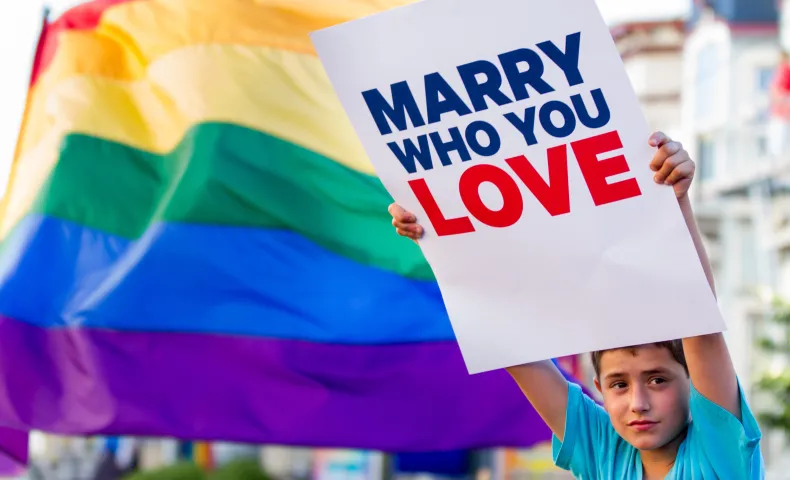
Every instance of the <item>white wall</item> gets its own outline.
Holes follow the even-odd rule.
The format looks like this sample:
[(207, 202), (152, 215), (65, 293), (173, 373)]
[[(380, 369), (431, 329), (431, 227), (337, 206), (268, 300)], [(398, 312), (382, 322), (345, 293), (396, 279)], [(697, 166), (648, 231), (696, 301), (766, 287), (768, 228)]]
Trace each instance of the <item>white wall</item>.
[(701, 21), (702, 25), (698, 26), (688, 37), (684, 48), (682, 82), (682, 117), (684, 128), (684, 138), (687, 146), (696, 145), (695, 139), (698, 135), (713, 132), (726, 123), (729, 97), (725, 93), (729, 91), (730, 32), (726, 25), (716, 22)]
[(638, 94), (657, 95), (675, 93), (679, 93), (682, 86), (682, 54), (678, 52), (650, 52), (636, 55), (625, 60), (625, 67), (634, 88)]
[(662, 53), (644, 53), (626, 59), (625, 64), (626, 71), (638, 96), (641, 100), (643, 111), (652, 130), (661, 130), (671, 136), (680, 136), (681, 117), (680, 102), (679, 96), (682, 85), (682, 57), (680, 52), (664, 52)]
[(753, 173), (760, 164), (766, 166), (771, 160), (767, 154), (766, 124), (768, 103), (767, 87), (778, 58), (778, 39), (776, 34), (732, 35), (727, 24), (711, 20), (703, 22), (689, 37), (684, 51), (683, 70), (683, 119), (685, 144), (698, 159), (701, 177), (721, 183), (738, 181)]

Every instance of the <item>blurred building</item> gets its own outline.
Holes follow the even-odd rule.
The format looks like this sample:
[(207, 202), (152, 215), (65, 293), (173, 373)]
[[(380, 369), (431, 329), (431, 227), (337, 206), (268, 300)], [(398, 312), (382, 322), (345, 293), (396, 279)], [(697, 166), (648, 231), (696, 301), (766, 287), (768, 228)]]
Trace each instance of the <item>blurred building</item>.
[[(727, 340), (739, 376), (753, 409), (759, 412), (769, 401), (755, 391), (754, 382), (760, 373), (771, 367), (771, 360), (756, 348), (757, 339), (764, 334), (772, 294), (790, 296), (790, 204), (785, 200), (788, 185), (786, 172), (790, 162), (790, 152), (773, 152), (770, 146), (770, 89), (780, 52), (779, 3), (774, 0), (695, 0), (683, 53), (682, 102), (683, 142), (698, 163), (697, 178), (692, 191), (696, 213), (714, 265), (719, 303), (728, 325)], [(784, 478), (790, 469), (787, 449), (781, 436), (764, 430), (763, 451), (769, 470)]]
[(627, 74), (640, 101), (651, 129), (663, 131), (672, 137), (680, 134), (682, 125), (681, 108), (682, 68), (682, 56), (685, 37), (685, 24), (683, 18), (668, 18), (618, 24), (612, 27), (612, 34), (622, 58)]

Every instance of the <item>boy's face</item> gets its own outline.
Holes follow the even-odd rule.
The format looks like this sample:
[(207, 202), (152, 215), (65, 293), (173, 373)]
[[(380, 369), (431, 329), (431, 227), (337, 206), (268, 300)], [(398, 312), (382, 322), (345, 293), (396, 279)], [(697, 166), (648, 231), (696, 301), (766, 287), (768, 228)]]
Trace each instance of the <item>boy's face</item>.
[(666, 348), (650, 345), (628, 349), (621, 349), (604, 352), (600, 360), (600, 374), (595, 384), (603, 395), (604, 406), (610, 417), (612, 425), (620, 436), (638, 450), (651, 450), (663, 447), (680, 435), (686, 427), (689, 417), (690, 381), (683, 366), (677, 362)]

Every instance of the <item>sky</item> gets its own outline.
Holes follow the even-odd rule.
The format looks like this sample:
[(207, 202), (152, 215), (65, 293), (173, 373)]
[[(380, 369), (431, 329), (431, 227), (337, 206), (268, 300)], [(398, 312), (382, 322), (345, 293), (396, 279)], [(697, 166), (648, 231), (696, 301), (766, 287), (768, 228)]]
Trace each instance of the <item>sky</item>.
[[(20, 0), (3, 5), (4, 15), (0, 16), (0, 57), (4, 66), (0, 78), (0, 192), (4, 191), (11, 162), (16, 144), (27, 91), (31, 64), (38, 33), (41, 23), (42, 8), (45, 2), (51, 9), (53, 17), (82, 1), (76, 0)], [(670, 17), (684, 14), (689, 8), (690, 0), (664, 0), (657, 2), (634, 0), (597, 0), (602, 13), (609, 23), (619, 23), (624, 21)]]

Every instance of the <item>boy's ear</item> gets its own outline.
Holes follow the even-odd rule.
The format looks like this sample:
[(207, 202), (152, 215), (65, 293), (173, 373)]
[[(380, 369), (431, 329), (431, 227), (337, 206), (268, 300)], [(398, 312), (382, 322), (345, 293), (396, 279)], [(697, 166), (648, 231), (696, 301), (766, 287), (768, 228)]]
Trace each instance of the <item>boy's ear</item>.
[(594, 384), (599, 393), (601, 393), (602, 395), (601, 385), (599, 380), (596, 375), (596, 377), (594, 379)]

